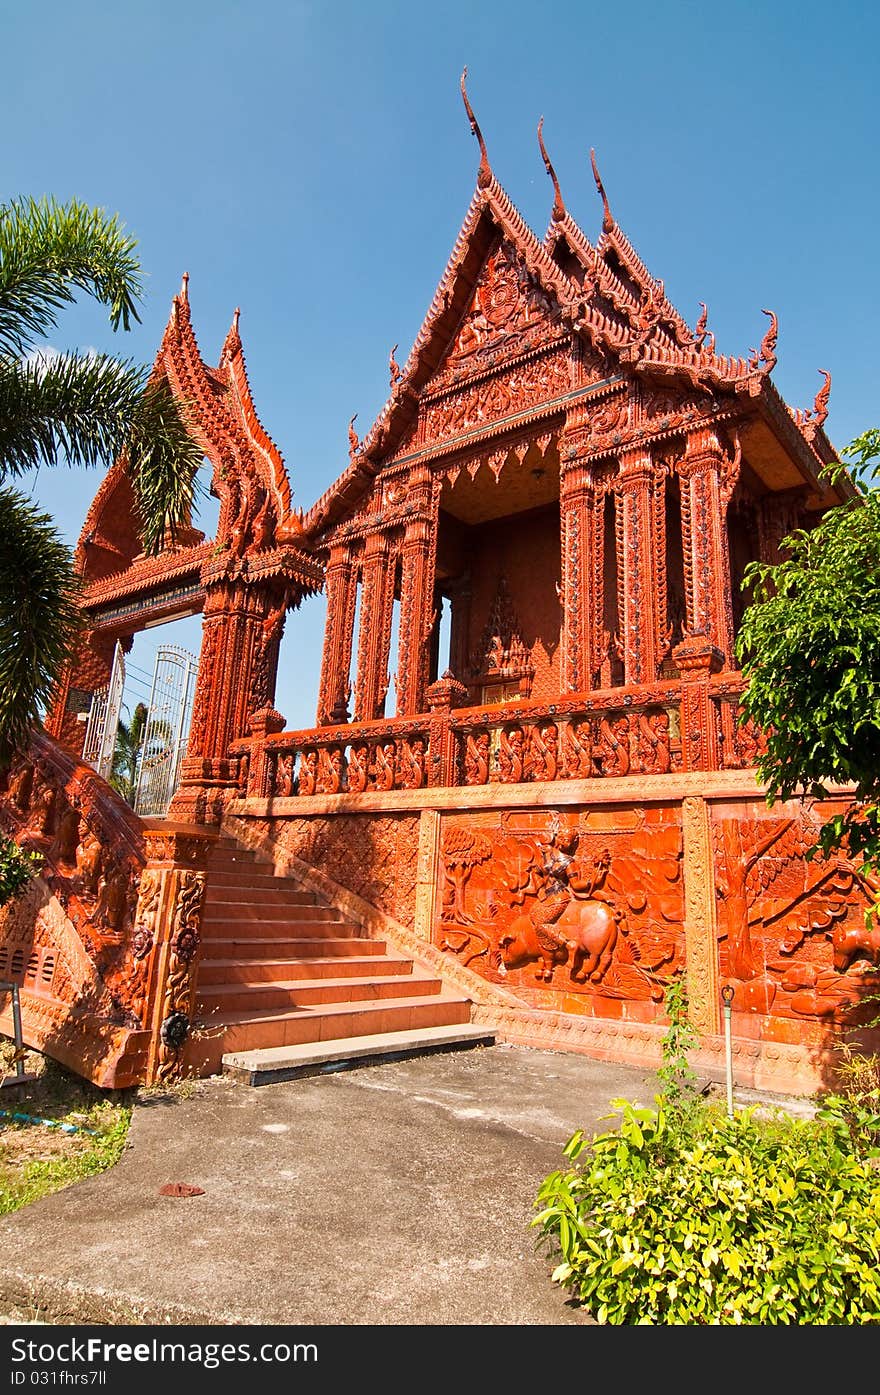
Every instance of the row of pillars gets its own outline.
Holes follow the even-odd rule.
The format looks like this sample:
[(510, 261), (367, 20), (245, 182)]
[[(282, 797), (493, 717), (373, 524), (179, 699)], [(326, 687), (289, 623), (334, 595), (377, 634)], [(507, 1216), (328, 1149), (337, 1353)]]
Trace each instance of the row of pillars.
[[(560, 497), (562, 576), (562, 693), (588, 692), (601, 686), (609, 639), (604, 628), (606, 558), (605, 497), (610, 486), (615, 497), (618, 603), (624, 684), (633, 685), (655, 682), (664, 651), (667, 610), (665, 515), (665, 476), (645, 448), (620, 455), (618, 472), (609, 486), (604, 470), (586, 459), (586, 430), (575, 428), (563, 432), (560, 441)], [(332, 545), (326, 569), (327, 616), (318, 705), (319, 726), (348, 721), (352, 658), (355, 662), (352, 716), (362, 722), (384, 716), (395, 595), (399, 587), (400, 603), (396, 715), (409, 716), (424, 713), (431, 635), (436, 619), (433, 561), (438, 525), (438, 492), (432, 492), (430, 472), (424, 466), (410, 477), (408, 494), (414, 509), (400, 542), (380, 531), (370, 534), (357, 557), (352, 542), (339, 540)], [(689, 438), (685, 456), (676, 468), (681, 488), (682, 541), (687, 633), (702, 635), (729, 666), (733, 653), (733, 626), (726, 514), (732, 485), (729, 460), (714, 433), (704, 431)], [(360, 615), (357, 654), (352, 654), (359, 587)]]

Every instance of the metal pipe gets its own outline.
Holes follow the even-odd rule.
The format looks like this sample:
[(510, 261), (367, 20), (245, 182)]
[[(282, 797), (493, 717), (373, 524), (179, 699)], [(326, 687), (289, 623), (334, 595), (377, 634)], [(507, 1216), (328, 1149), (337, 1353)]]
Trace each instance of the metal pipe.
[(734, 995), (734, 988), (728, 984), (721, 988), (721, 993), (724, 1015), (726, 1080), (727, 1108), (728, 1117), (732, 1118), (734, 1113), (733, 1102), (733, 1075), (732, 1052), (731, 1023), (731, 1008)]

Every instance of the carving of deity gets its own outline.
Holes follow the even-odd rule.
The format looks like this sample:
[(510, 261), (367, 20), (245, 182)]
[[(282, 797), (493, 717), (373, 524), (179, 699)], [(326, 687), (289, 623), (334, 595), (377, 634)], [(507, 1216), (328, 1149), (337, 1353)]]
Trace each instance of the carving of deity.
[(76, 852), (80, 837), (80, 814), (77, 808), (68, 806), (61, 815), (58, 823), (55, 846), (55, 852), (57, 860), (61, 865), (74, 866), (76, 861)]
[(503, 783), (522, 783), (524, 774), (524, 754), (525, 738), (521, 727), (514, 726), (510, 728), (502, 728), (499, 745), (498, 762), (499, 779)]
[(83, 817), (79, 824), (79, 839), (75, 852), (76, 880), (81, 894), (96, 896), (102, 863), (102, 850), (100, 842)]
[(34, 777), (33, 765), (26, 764), (11, 776), (9, 782), (9, 794), (11, 801), (21, 812), (26, 813), (29, 809)]
[(488, 731), (480, 731), (476, 733), (467, 732), (466, 747), (464, 760), (465, 766), (465, 782), (469, 785), (484, 785), (488, 782), (489, 774), (490, 750), (490, 739)]
[(590, 727), (588, 722), (577, 724), (569, 721), (563, 728), (563, 754), (565, 774), (571, 778), (590, 778), (593, 774)]
[(615, 714), (609, 717), (600, 718), (598, 726), (598, 735), (593, 746), (593, 755), (599, 765), (601, 774), (605, 776), (622, 776), (628, 774), (630, 767), (630, 761), (628, 739), (628, 720), (625, 714)]
[(394, 740), (383, 743), (378, 743), (375, 752), (375, 789), (388, 791), (395, 788), (395, 768), (396, 748)]
[(354, 744), (349, 750), (347, 769), (347, 784), (349, 792), (360, 793), (366, 789), (368, 776), (368, 748), (365, 742)]
[(40, 789), (33, 803), (27, 826), (28, 833), (38, 839), (49, 839), (54, 835), (57, 804), (57, 792), (51, 784), (43, 784)]
[(301, 755), (298, 780), (299, 795), (309, 796), (315, 793), (317, 778), (317, 764), (318, 760), (317, 751), (313, 748), (306, 748)]
[(285, 798), (292, 794), (294, 774), (293, 770), (294, 756), (290, 753), (285, 754), (281, 753), (277, 758), (274, 788), (276, 797)]
[(558, 746), (559, 742), (558, 733), (555, 723), (548, 722), (540, 726), (536, 725), (530, 729), (530, 737), (525, 772), (527, 778), (534, 781), (556, 780), (559, 772)]
[(342, 749), (337, 746), (327, 748), (321, 748), (318, 757), (316, 792), (321, 793), (338, 793), (342, 787), (343, 765)]
[(669, 740), (669, 716), (664, 710), (647, 713), (640, 713), (638, 717), (638, 732), (637, 751), (639, 766), (643, 772), (660, 773), (668, 773), (671, 768), (671, 756)]
[(119, 869), (114, 872), (102, 875), (98, 883), (96, 904), (90, 918), (94, 922), (98, 922), (112, 933), (117, 933), (123, 928), (127, 907), (129, 888), (128, 873), (123, 869)]
[(416, 737), (411, 740), (404, 740), (401, 744), (401, 782), (404, 788), (413, 789), (422, 788), (425, 783), (425, 772), (426, 762), (425, 741), (420, 737)]

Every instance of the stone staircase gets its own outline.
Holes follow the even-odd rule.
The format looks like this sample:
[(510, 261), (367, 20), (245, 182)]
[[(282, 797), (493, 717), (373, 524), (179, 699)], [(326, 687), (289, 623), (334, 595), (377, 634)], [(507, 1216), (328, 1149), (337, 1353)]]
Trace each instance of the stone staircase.
[(204, 906), (196, 1020), (201, 1029), (191, 1043), (188, 1061), (200, 1074), (221, 1070), (253, 1085), (435, 1050), (455, 1049), (493, 1042), (493, 1034), (470, 1024), (471, 1001), (447, 989), (441, 981), (379, 940), (364, 937), (361, 928), (288, 877), (278, 876), (251, 851), (224, 836), (211, 852)]

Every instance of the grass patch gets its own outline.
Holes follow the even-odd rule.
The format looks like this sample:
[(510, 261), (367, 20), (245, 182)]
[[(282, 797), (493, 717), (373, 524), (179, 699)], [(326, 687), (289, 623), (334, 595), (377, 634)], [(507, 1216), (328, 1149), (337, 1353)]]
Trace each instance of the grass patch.
[[(33, 1082), (0, 1091), (0, 1109), (50, 1121), (46, 1123), (29, 1123), (0, 1115), (0, 1215), (9, 1214), (76, 1181), (100, 1173), (117, 1162), (124, 1148), (131, 1116), (133, 1091), (104, 1091), (64, 1069), (57, 1063), (35, 1052), (27, 1052), (25, 1071), (38, 1077)], [(13, 1042), (0, 1037), (0, 1075), (8, 1079), (14, 1075)], [(72, 1133), (58, 1126), (64, 1124), (76, 1126)]]

